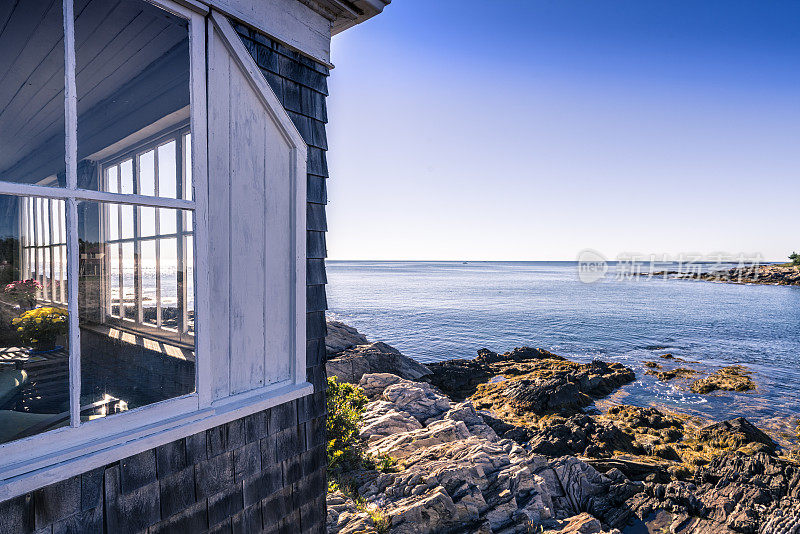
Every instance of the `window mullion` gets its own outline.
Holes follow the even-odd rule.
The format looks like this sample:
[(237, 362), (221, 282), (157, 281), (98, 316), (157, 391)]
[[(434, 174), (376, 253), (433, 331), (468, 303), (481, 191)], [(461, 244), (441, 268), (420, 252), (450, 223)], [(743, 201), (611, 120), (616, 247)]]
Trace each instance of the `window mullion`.
[[(119, 243), (118, 250), (118, 314), (120, 319), (124, 320), (126, 316), (124, 298), (124, 273), (123, 269), (124, 265), (124, 255), (122, 242)], [(122, 207), (118, 205), (113, 208), (116, 213), (117, 235), (121, 237), (122, 233)], [(118, 166), (118, 173), (121, 172), (120, 166)]]
[[(141, 234), (141, 210), (139, 206), (133, 206), (133, 226), (134, 238), (133, 242), (134, 248), (134, 294), (135, 320), (137, 324), (141, 325), (144, 320), (143, 305), (141, 245), (139, 238)], [(133, 171), (133, 182), (134, 192), (141, 195), (141, 186), (139, 156), (135, 154), (132, 159)]]
[(79, 270), (79, 252), (77, 202), (74, 198), (66, 199), (67, 247), (67, 285), (68, 293), (67, 297), (69, 314), (69, 369), (71, 426), (78, 426), (80, 422), (80, 377), (81, 373), (79, 315), (79, 302), (78, 298), (79, 288), (78, 274)]
[[(162, 327), (161, 288), (161, 274), (160, 245), (161, 241), (160, 236), (160, 227), (161, 209), (156, 209), (154, 225), (156, 238), (155, 243), (155, 265), (156, 299), (156, 327), (160, 329)], [(160, 179), (159, 174), (159, 151), (157, 147), (154, 150), (154, 195), (159, 197), (159, 183)]]
[[(177, 253), (177, 304), (178, 334), (181, 340), (188, 332), (188, 298), (186, 279), (187, 260), (186, 249), (186, 239), (183, 234), (185, 225), (185, 212), (181, 210), (176, 210), (177, 225), (176, 229), (177, 237), (176, 241)], [(184, 187), (185, 177), (183, 135), (179, 134), (176, 139), (176, 194), (176, 198), (185, 198)]]
[(27, 202), (23, 199), (19, 205), (23, 208), (18, 211), (19, 228), (21, 229), (19, 243), (19, 262), (16, 264), (21, 266), (20, 273), (21, 280), (24, 280), (28, 278), (27, 273), (28, 267), (26, 255), (26, 250), (27, 238), (26, 234), (28, 229), (27, 222)]
[[(39, 223), (38, 218), (38, 206), (39, 198), (32, 198), (31, 201), (33, 215), (32, 218), (32, 229), (33, 233), (32, 236), (33, 246), (31, 250), (33, 254), (33, 270), (31, 278), (35, 279), (38, 282), (40, 268), (39, 267), (39, 261), (37, 232), (39, 231), (38, 226)], [(37, 289), (37, 297), (39, 293)]]
[[(79, 244), (77, 206), (77, 200), (72, 197), (66, 199), (66, 217), (67, 231), (66, 236), (67, 258), (67, 301), (69, 313), (69, 345), (70, 423), (73, 427), (80, 425), (80, 365), (81, 361), (79, 319)], [(76, 66), (73, 0), (63, 0), (65, 59), (65, 117), (66, 121), (65, 142), (66, 176), (66, 188), (70, 191), (77, 190), (77, 97), (75, 77)]]
[(50, 301), (53, 303), (57, 302), (55, 283), (55, 256), (54, 221), (53, 212), (55, 204), (55, 200), (47, 199), (48, 213), (49, 235), (49, 247), (48, 245), (50, 278), (49, 283), (49, 291)]
[(66, 246), (65, 240), (64, 215), (64, 201), (56, 201), (58, 209), (58, 228), (59, 242), (60, 244), (58, 248), (59, 262), (59, 302), (63, 304), (66, 302), (65, 286), (65, 260), (64, 253)]

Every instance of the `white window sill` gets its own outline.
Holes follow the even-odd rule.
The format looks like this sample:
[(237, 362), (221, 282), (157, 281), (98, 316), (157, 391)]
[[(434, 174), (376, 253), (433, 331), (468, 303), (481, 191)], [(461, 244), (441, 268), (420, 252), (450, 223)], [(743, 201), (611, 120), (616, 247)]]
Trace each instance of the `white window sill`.
[[(189, 412), (158, 423), (135, 427), (108, 436), (104, 439), (85, 439), (70, 443), (61, 441), (60, 437), (48, 433), (35, 437), (42, 438), (51, 437), (62, 442), (61, 452), (32, 458), (25, 461), (0, 466), (0, 502), (122, 459), (194, 434), (302, 397), (313, 393), (313, 385), (303, 382), (298, 384), (277, 384), (224, 399), (207, 408)], [(104, 422), (110, 422), (119, 416), (111, 416)]]

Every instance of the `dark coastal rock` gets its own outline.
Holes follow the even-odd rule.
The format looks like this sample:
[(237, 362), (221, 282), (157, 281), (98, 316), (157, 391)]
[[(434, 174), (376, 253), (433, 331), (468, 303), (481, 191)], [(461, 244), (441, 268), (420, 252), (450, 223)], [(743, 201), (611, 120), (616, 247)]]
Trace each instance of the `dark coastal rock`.
[(723, 270), (706, 273), (694, 274), (692, 277), (707, 281), (734, 283), (768, 284), (781, 285), (800, 285), (800, 270), (797, 266), (777, 265), (754, 265), (756, 266), (735, 267), (727, 270)]
[(714, 282), (749, 284), (790, 285), (800, 285), (800, 267), (788, 265), (751, 265), (707, 272), (687, 271), (677, 271), (673, 270), (635, 273), (641, 276), (648, 278), (658, 277), (665, 278), (693, 279)]
[(405, 356), (396, 349), (382, 342), (366, 345), (359, 345), (345, 350), (326, 362), (326, 368), (328, 376), (337, 376), (342, 381), (357, 384), (365, 374), (380, 373), (390, 373), (408, 380), (416, 380), (431, 374), (427, 367)]
[(562, 423), (547, 425), (544, 429), (534, 433), (529, 442), (529, 447), (532, 452), (551, 457), (558, 457), (566, 455), (579, 455), (596, 458), (607, 458), (619, 453), (642, 453), (641, 447), (636, 444), (630, 435), (624, 433), (611, 422), (603, 421), (598, 421), (587, 415), (574, 415)]
[(666, 483), (670, 481), (671, 477), (664, 465), (657, 463), (631, 460), (624, 458), (592, 458), (584, 460), (589, 464), (608, 476), (609, 472), (619, 472), (627, 478), (633, 481)]
[(560, 360), (564, 362), (565, 358), (544, 349), (528, 347), (518, 347), (505, 353), (499, 354), (488, 349), (484, 348), (477, 350), (478, 356), (473, 360), (483, 364), (489, 364), (503, 362), (521, 362), (546, 359), (551, 360)]
[(751, 378), (751, 372), (744, 367), (739, 365), (723, 367), (708, 377), (696, 380), (690, 384), (690, 389), (694, 392), (700, 394), (706, 394), (717, 390), (734, 391), (741, 392), (755, 389), (756, 385)]
[(329, 321), (327, 323), (327, 334), (325, 338), (326, 352), (329, 355), (336, 354), (359, 345), (364, 345), (369, 343), (365, 335), (361, 334), (355, 328), (338, 321)]
[(508, 368), (497, 370), (508, 379), (480, 384), (471, 397), (479, 408), (491, 411), (508, 422), (518, 424), (534, 425), (539, 416), (551, 414), (572, 415), (580, 412), (597, 398), (604, 396), (622, 385), (631, 381), (635, 375), (633, 371), (619, 364), (596, 361), (586, 364), (581, 364), (564, 360), (548, 360), (516, 364), (515, 371), (519, 373), (514, 377)]
[(531, 412), (538, 415), (549, 413), (569, 413), (578, 411), (591, 403), (591, 397), (581, 392), (577, 384), (564, 378), (554, 378), (550, 379), (520, 380), (513, 381), (503, 388), (504, 395), (509, 403), (514, 406), (518, 411)]
[(527, 444), (533, 437), (535, 433), (532, 429), (522, 426), (510, 424), (498, 418), (492, 416), (486, 413), (481, 413), (483, 420), (496, 434), (500, 438), (512, 440), (521, 445)]
[(736, 450), (745, 447), (748, 452), (765, 452), (769, 454), (775, 454), (778, 445), (766, 434), (751, 423), (746, 418), (741, 417), (724, 421), (707, 426), (700, 430), (698, 440), (702, 443), (708, 444), (718, 449), (727, 450)]
[(694, 481), (674, 481), (667, 484), (646, 484), (645, 491), (632, 497), (626, 503), (638, 519), (650, 525), (658, 521), (661, 514), (668, 514), (672, 522), (671, 532), (679, 534), (699, 533), (703, 534), (718, 533), (795, 533), (800, 527), (800, 465), (763, 453), (751, 454), (730, 454), (721, 456), (697, 471)]
[(456, 359), (443, 362), (436, 362), (426, 365), (433, 374), (426, 379), (434, 385), (455, 399), (462, 400), (468, 397), (474, 392), (478, 385), (487, 382), (492, 375), (491, 369), (480, 362), (474, 360)]
[(552, 413), (572, 414), (589, 405), (595, 399), (610, 393), (619, 387), (635, 379), (635, 372), (621, 364), (596, 361), (585, 364), (570, 361), (543, 349), (524, 347), (500, 354), (482, 348), (474, 360), (453, 360), (428, 364), (432, 374), (427, 380), (455, 399), (473, 398), (479, 408), (493, 410), (502, 418), (503, 412), (511, 409), (520, 414), (527, 413), (537, 415)]
[(679, 367), (674, 369), (662, 370), (649, 370), (644, 373), (655, 376), (660, 380), (665, 381), (676, 379), (684, 379), (688, 380), (696, 377), (699, 372), (689, 368)]
[(514, 374), (518, 371), (513, 364), (544, 360), (565, 361), (563, 357), (542, 349), (527, 347), (521, 347), (505, 353), (499, 354), (485, 348), (477, 350), (478, 356), (472, 360), (462, 359), (456, 359), (427, 364), (433, 375), (428, 378), (431, 383), (447, 393), (452, 397), (458, 399), (463, 399), (473, 394), (478, 386), (493, 377), (498, 376), (501, 367)]
[(621, 424), (633, 430), (646, 428), (659, 430), (673, 428), (678, 430), (682, 430), (683, 424), (681, 420), (675, 417), (667, 415), (655, 408), (624, 405), (612, 406), (608, 411), (608, 415)]

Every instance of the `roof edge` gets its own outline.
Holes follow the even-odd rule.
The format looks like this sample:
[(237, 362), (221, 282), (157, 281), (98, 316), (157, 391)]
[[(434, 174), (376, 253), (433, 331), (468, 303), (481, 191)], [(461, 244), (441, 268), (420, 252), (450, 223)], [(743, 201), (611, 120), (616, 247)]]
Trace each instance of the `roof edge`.
[(336, 35), (381, 13), (386, 6), (390, 4), (392, 0), (298, 0), (331, 21), (331, 36)]

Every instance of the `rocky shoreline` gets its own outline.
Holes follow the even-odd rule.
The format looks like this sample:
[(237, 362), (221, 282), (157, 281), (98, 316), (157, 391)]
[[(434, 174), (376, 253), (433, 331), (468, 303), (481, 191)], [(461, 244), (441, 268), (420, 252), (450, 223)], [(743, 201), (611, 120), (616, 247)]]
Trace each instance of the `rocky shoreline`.
[[(330, 323), (328, 373), (361, 386), (370, 400), (359, 429), (367, 454), (392, 458), (398, 463), (391, 469), (347, 473), (351, 494), (328, 493), (328, 530), (331, 534), (360, 532), (431, 533), (620, 532), (624, 534), (665, 532), (682, 533), (800, 533), (800, 466), (766, 434), (742, 417), (705, 426), (684, 415), (633, 406), (614, 406), (601, 414), (593, 402), (636, 379), (634, 371), (620, 364), (597, 361), (581, 364), (541, 349), (523, 347), (501, 354), (482, 349), (474, 360), (453, 360), (423, 366), (383, 343), (372, 343), (342, 323)], [(378, 511), (387, 522), (378, 526), (371, 511)]]
[(686, 271), (658, 271), (637, 273), (638, 275), (649, 278), (667, 278), (697, 280), (728, 283), (778, 285), (800, 285), (800, 267), (788, 265), (752, 265), (754, 266), (736, 267), (708, 272)]

